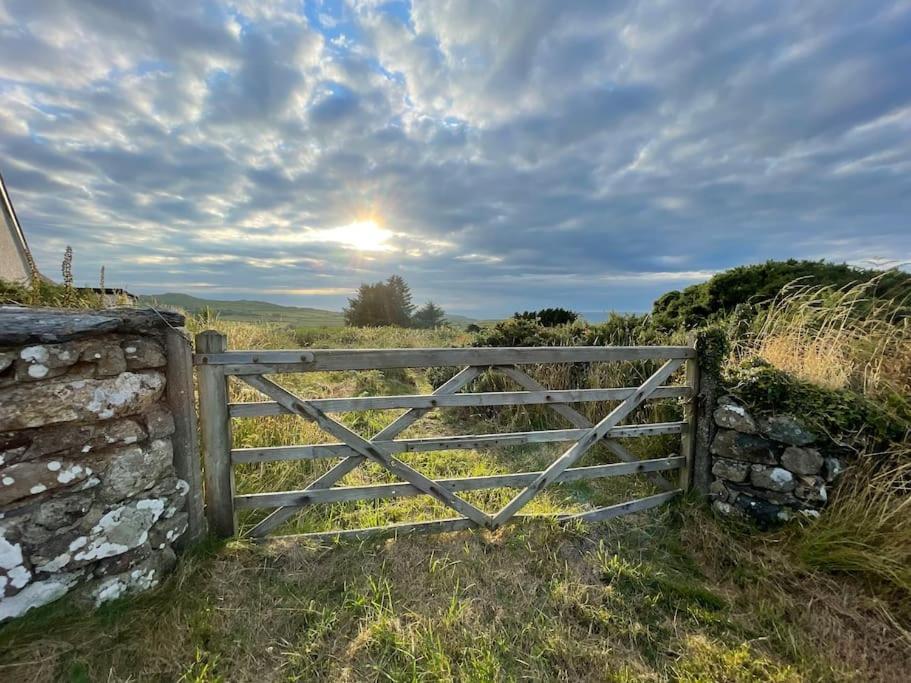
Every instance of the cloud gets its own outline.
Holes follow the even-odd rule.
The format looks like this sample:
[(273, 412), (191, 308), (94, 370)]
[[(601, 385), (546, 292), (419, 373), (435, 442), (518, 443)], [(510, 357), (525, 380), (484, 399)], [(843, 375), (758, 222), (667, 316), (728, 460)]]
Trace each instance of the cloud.
[(0, 0), (0, 165), (41, 268), (53, 276), (66, 243), (75, 247), (77, 281), (93, 282), (102, 263), (109, 281), (142, 291), (193, 290), (339, 308), (359, 283), (402, 274), (420, 297), (444, 301), (456, 312), (492, 315), (538, 306), (563, 305), (585, 310), (643, 310), (664, 290), (698, 281), (725, 267), (772, 258), (807, 257), (906, 267), (910, 260), (911, 170), (911, 6), (885, 0), (844, 7), (820, 0), (802, 3), (760, 2), (712, 6), (634, 2), (525, 3), (418, 0), (409, 3), (353, 2), (207, 2), (79, 3)]

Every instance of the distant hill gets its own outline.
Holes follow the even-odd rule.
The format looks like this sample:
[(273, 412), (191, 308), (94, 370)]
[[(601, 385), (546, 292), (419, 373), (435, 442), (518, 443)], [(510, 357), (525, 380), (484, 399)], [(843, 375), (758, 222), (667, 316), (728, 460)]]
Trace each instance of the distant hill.
[(217, 312), (223, 319), (250, 322), (281, 322), (296, 326), (309, 327), (344, 327), (344, 319), (340, 312), (304, 307), (286, 306), (255, 300), (234, 300), (228, 301), (198, 298), (190, 295), (175, 293), (140, 296), (140, 301), (146, 304), (180, 308), (192, 314), (197, 314), (209, 309)]
[[(191, 314), (201, 313), (208, 309), (216, 311), (222, 319), (251, 322), (281, 322), (303, 327), (344, 327), (344, 319), (341, 312), (305, 307), (286, 306), (255, 300), (223, 300), (205, 299), (178, 293), (164, 293), (166, 294), (144, 295), (139, 297), (140, 302), (148, 305), (179, 308)], [(483, 322), (475, 319), (448, 313), (445, 318), (454, 326), (463, 328), (469, 324)]]

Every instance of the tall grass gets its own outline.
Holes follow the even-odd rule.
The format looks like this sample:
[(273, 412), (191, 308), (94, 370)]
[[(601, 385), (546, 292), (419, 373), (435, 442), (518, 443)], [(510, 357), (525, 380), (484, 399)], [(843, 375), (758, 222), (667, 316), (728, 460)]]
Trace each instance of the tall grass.
[(911, 597), (911, 466), (910, 451), (881, 454), (878, 460), (867, 458), (853, 467), (840, 486), (824, 515), (801, 534), (796, 544), (801, 560), (811, 567), (828, 571), (854, 573), (873, 579), (904, 593), (906, 599)]
[[(911, 320), (899, 314), (906, 302), (873, 299), (875, 281), (838, 288), (794, 285), (784, 289), (736, 347), (735, 361), (756, 355), (797, 378), (830, 389), (847, 390), (875, 403), (900, 424), (911, 428)], [(796, 552), (809, 567), (867, 577), (911, 597), (911, 441), (906, 430), (905, 440), (874, 452), (860, 453), (835, 490), (834, 496), (820, 518), (806, 525), (793, 539)]]
[(890, 401), (897, 400), (906, 405), (911, 389), (911, 320), (898, 314), (904, 302), (873, 299), (870, 295), (876, 284), (876, 280), (837, 289), (795, 284), (784, 289), (757, 321), (753, 332), (740, 342), (739, 356), (755, 354), (796, 377), (833, 389), (850, 389), (871, 398)]

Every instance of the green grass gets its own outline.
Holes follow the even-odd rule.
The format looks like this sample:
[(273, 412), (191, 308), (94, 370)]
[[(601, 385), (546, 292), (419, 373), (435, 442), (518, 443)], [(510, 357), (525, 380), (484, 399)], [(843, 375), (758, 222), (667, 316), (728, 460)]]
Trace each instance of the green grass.
[[(0, 677), (4, 680), (375, 681), (704, 681), (901, 680), (908, 643), (865, 587), (821, 578), (799, 566), (781, 537), (752, 535), (719, 523), (692, 501), (686, 500), (605, 524), (564, 529), (544, 520), (519, 524), (493, 533), (477, 531), (318, 545), (279, 539), (258, 547), (244, 541), (205, 544), (183, 557), (177, 572), (155, 591), (86, 613), (64, 599), (0, 629)], [(424, 346), (447, 346), (467, 343), (457, 332), (398, 330), (309, 330), (208, 319), (193, 326), (219, 326), (235, 348)], [(452, 516), (438, 504), (421, 497), (309, 509), (285, 526), (284, 532), (325, 530)], [(544, 467), (560, 451), (558, 446), (410, 454), (406, 460), (430, 476), (466, 476)], [(281, 382), (307, 397), (428, 391), (427, 373), (411, 371), (313, 374), (283, 376)], [(652, 492), (650, 483), (634, 476), (553, 488), (538, 496), (531, 511), (579, 510)], [(300, 419), (279, 417), (235, 421), (234, 438), (241, 447), (331, 440)], [(326, 463), (283, 463), (238, 468), (237, 485), (240, 492), (300, 488), (324, 471)], [(502, 426), (495, 415), (435, 411), (414, 425), (406, 435), (493, 431)], [(340, 416), (367, 437), (394, 418), (395, 411)], [(471, 494), (468, 499), (490, 511), (503, 504), (515, 491), (499, 489)], [(388, 474), (373, 466), (356, 469), (342, 484), (388, 481)], [(640, 455), (668, 454), (669, 441), (639, 441)], [(582, 464), (607, 461), (607, 454), (595, 448)], [(232, 399), (252, 400), (254, 395), (234, 385)], [(245, 515), (240, 521), (247, 527), (257, 516)]]

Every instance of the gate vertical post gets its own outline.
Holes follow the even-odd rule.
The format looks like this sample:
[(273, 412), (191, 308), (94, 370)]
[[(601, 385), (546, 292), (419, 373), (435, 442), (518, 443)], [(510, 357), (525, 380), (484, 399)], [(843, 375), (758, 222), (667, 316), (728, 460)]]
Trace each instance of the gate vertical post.
[[(217, 537), (226, 538), (235, 535), (236, 527), (234, 508), (234, 482), (233, 469), (230, 461), (231, 431), (228, 409), (227, 379), (222, 365), (203, 364), (198, 365), (199, 381), (200, 422), (204, 445), (206, 515), (210, 529)], [(196, 335), (197, 354), (222, 353), (227, 350), (227, 337), (216, 331), (208, 330)]]
[(197, 421), (193, 379), (192, 344), (184, 329), (169, 328), (166, 333), (167, 365), (167, 378), (166, 387), (168, 403), (174, 420), (174, 431), (172, 438), (175, 471), (178, 477), (187, 482), (189, 489), (187, 495), (186, 509), (188, 516), (187, 532), (178, 540), (178, 547), (186, 547), (200, 540), (206, 532), (203, 502), (202, 470), (197, 435)]
[[(698, 405), (700, 386), (700, 372), (698, 354), (692, 358), (687, 359), (685, 365), (685, 383), (690, 391), (690, 396), (684, 401), (683, 418), (685, 424), (681, 442), (681, 455), (685, 458), (683, 467), (680, 472), (680, 487), (685, 491), (689, 491), (694, 482), (694, 461), (696, 450)], [(696, 350), (696, 336), (690, 335), (687, 340), (689, 346)]]

